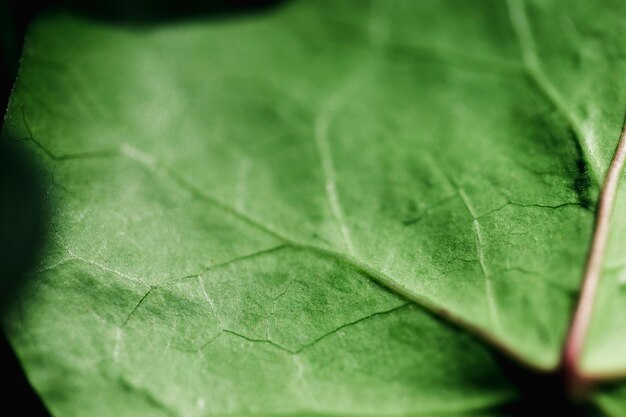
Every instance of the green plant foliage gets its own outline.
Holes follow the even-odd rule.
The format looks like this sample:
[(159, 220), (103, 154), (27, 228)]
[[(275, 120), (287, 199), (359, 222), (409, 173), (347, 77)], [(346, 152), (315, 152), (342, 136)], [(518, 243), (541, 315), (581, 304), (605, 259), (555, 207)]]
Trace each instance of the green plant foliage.
[[(112, 25), (70, 15), (47, 16), (32, 26), (4, 127), (4, 137), (19, 141), (36, 160), (48, 187), (50, 237), (43, 259), (5, 326), (32, 382), (55, 416), (397, 416), (499, 413), (520, 395), (487, 344), (531, 368), (551, 373), (558, 365), (592, 237), (596, 201), (619, 136), (626, 99), (625, 3), (577, 1), (336, 1), (300, 0), (257, 15), (154, 25)], [(610, 373), (626, 367), (623, 292), (614, 290), (622, 281), (625, 196), (619, 198), (603, 284), (583, 362), (589, 373)], [(606, 390), (596, 400), (604, 412), (620, 415), (620, 395)]]

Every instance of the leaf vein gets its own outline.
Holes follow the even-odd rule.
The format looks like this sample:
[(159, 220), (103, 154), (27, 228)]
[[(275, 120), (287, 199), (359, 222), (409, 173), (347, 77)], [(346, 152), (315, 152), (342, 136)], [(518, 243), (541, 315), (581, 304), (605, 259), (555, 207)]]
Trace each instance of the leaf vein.
[(583, 129), (584, 125), (574, 110), (570, 106), (542, 68), (537, 52), (530, 25), (528, 19), (524, 0), (507, 0), (510, 20), (522, 52), (522, 61), (530, 78), (538, 89), (552, 104), (570, 126), (577, 139), (576, 143), (582, 151), (589, 166), (596, 182), (600, 182), (603, 171), (600, 153), (595, 144), (593, 133), (588, 129)]

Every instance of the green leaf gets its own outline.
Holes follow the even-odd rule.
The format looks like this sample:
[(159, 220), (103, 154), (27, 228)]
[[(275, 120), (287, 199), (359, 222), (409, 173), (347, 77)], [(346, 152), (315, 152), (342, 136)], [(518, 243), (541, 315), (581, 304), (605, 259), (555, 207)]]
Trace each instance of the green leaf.
[(604, 390), (596, 395), (594, 401), (597, 405), (598, 409), (603, 413), (602, 415), (614, 417), (621, 417), (625, 415), (626, 405), (626, 391), (623, 385), (620, 387), (614, 387)]
[[(5, 125), (5, 134), (22, 142), (38, 160), (49, 182), (50, 242), (32, 287), (6, 326), (31, 379), (55, 414), (64, 415), (367, 415), (404, 415), (466, 412), (501, 405), (516, 395), (487, 350), (471, 337), (423, 312), (422, 307), (463, 327), (534, 369), (553, 370), (557, 367), (592, 237), (595, 202), (618, 139), (624, 103), (624, 2), (509, 1), (457, 2), (448, 1), (340, 2), (302, 0), (261, 15), (217, 21), (191, 21), (151, 27), (114, 26), (63, 14), (40, 19), (32, 28)], [(592, 343), (615, 331), (608, 325), (592, 327)], [(610, 368), (623, 359), (604, 359)]]
[(25, 364), (30, 364), (31, 378), (55, 415), (184, 415), (270, 415), (414, 415), (453, 414), (480, 409), (508, 401), (515, 394), (488, 353), (472, 338), (450, 329), (407, 301), (390, 294), (361, 275), (335, 261), (321, 258), (299, 250), (284, 247), (236, 260), (197, 275), (150, 287), (80, 259), (71, 259), (42, 273), (27, 305), (31, 307), (16, 329), (24, 329), (13, 339)]

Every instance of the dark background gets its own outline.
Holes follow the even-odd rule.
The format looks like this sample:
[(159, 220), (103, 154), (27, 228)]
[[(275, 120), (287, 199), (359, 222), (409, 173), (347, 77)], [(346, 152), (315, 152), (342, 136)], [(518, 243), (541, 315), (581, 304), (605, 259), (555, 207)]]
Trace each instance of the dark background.
[[(41, 209), (40, 198), (32, 180), (32, 170), (25, 158), (21, 157), (8, 141), (0, 140), (0, 299), (3, 306), (7, 304), (17, 290), (12, 284), (21, 280), (25, 270), (34, 259), (37, 245), (41, 238), (39, 216)], [(34, 1), (23, 1), (19, 6), (17, 1), (0, 0), (0, 113), (3, 119), (11, 89), (16, 75), (23, 40), (28, 24), (39, 11), (52, 7), (52, 2)], [(1, 373), (0, 382), (4, 388), (0, 392), (0, 414), (7, 416), (49, 417), (50, 415), (28, 382), (15, 355), (4, 334), (0, 332), (0, 365)], [(16, 245), (16, 241), (25, 237), (21, 245)], [(16, 222), (16, 217), (20, 217), (20, 221)]]

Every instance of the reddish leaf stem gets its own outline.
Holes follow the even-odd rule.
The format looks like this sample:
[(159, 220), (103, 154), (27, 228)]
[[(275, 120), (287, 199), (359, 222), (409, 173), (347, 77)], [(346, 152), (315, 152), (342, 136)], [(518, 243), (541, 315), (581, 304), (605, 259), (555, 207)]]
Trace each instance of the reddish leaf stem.
[(593, 237), (588, 257), (581, 290), (576, 308), (563, 351), (562, 364), (568, 389), (573, 398), (580, 398), (589, 390), (592, 382), (580, 369), (579, 362), (590, 322), (596, 293), (601, 274), (602, 263), (608, 238), (611, 216), (620, 176), (623, 168), (626, 156), (626, 122), (622, 132), (600, 193)]

